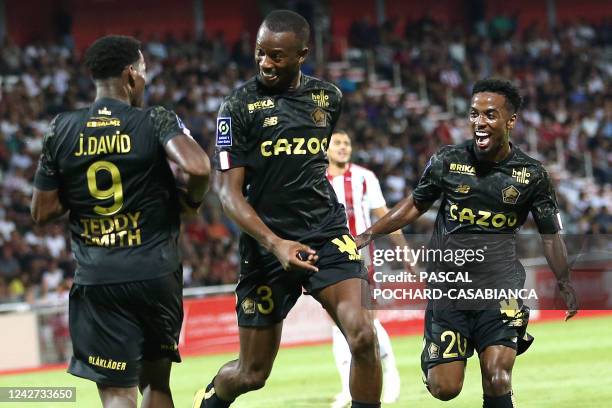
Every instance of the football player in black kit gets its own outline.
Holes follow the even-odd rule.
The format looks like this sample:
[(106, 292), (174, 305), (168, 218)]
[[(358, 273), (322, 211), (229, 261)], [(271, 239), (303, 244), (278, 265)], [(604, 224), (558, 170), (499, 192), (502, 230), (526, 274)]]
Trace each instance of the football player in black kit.
[(227, 407), (241, 394), (263, 387), (271, 371), (280, 343), (283, 321), (304, 289), (323, 305), (348, 340), (352, 355), (350, 387), (354, 408), (380, 407), (381, 368), (373, 322), (361, 299), (362, 286), (368, 284), (355, 243), (346, 226), (346, 215), (325, 175), (327, 165), (326, 150), (330, 136), (340, 115), (342, 94), (334, 85), (302, 74), (301, 67), (308, 53), (309, 25), (303, 17), (291, 11), (277, 10), (268, 15), (259, 28), (255, 48), (255, 58), (259, 73), (232, 93), (221, 106), (217, 120), (215, 165), (220, 185), (220, 197), (225, 211), (243, 230), (240, 242), (241, 265), (240, 278), (236, 291), (240, 346), (239, 358), (224, 365), (206, 388), (196, 392), (193, 406), (210, 408)]
[[(514, 252), (514, 235), (531, 212), (543, 241), (545, 256), (558, 281), (559, 290), (567, 305), (566, 321), (577, 313), (575, 293), (570, 283), (570, 273), (565, 245), (559, 234), (562, 227), (554, 192), (549, 176), (540, 162), (528, 156), (509, 142), (510, 131), (514, 128), (521, 102), (518, 90), (508, 81), (490, 79), (477, 82), (473, 88), (469, 117), (472, 133), (472, 139), (458, 145), (442, 147), (430, 160), (414, 192), (395, 206), (390, 212), (357, 238), (358, 247), (362, 247), (377, 235), (387, 234), (413, 222), (429, 208), (438, 198), (442, 199), (430, 245), (439, 248), (472, 242), (487, 247), (485, 260), (482, 265), (474, 263), (467, 269), (486, 279), (492, 277), (505, 287), (521, 287), (524, 280), (524, 271)], [(429, 392), (438, 399), (450, 400), (461, 392), (467, 360), (477, 349), (481, 366), (484, 408), (514, 408), (511, 375), (516, 355), (525, 351), (533, 339), (525, 332), (529, 314), (515, 299), (495, 303), (497, 308), (463, 310), (437, 306), (436, 300), (430, 300), (425, 315), (424, 345), (421, 359), (423, 372)]]
[[(84, 56), (96, 86), (96, 99), (90, 107), (60, 114), (53, 120), (43, 142), (42, 154), (35, 177), (31, 213), (37, 223), (48, 221), (68, 212), (72, 241), (77, 267), (69, 299), (69, 323), (74, 352), (68, 370), (71, 374), (95, 381), (104, 407), (136, 407), (138, 387), (143, 395), (141, 407), (173, 407), (169, 381), (172, 361), (181, 362), (177, 346), (183, 317), (182, 300), (182, 272), (178, 248), (180, 211), (192, 212), (200, 206), (208, 186), (210, 163), (205, 153), (193, 139), (176, 114), (159, 106), (143, 109), (146, 68), (139, 42), (129, 36), (106, 36), (93, 43)], [(174, 161), (187, 176), (185, 189), (178, 190), (167, 159)]]

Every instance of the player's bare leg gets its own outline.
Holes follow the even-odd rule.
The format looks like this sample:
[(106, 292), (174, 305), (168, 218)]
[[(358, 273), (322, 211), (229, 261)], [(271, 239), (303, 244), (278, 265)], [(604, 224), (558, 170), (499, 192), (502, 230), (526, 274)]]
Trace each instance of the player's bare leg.
[(370, 312), (362, 305), (362, 288), (363, 280), (357, 278), (344, 280), (321, 290), (316, 296), (345, 335), (352, 354), (350, 378), (350, 388), (353, 401), (365, 404), (380, 404), (380, 399), (382, 384), (382, 372), (375, 330)]
[(238, 359), (229, 362), (222, 366), (210, 385), (204, 390), (198, 391), (194, 400), (194, 408), (216, 408), (227, 407), (241, 394), (262, 388), (271, 372), (273, 364), (279, 348), (282, 331), (282, 322), (273, 326), (256, 328), (239, 327), (240, 351)]
[(102, 402), (103, 408), (137, 408), (137, 393), (138, 395), (137, 387), (109, 387), (99, 384), (97, 384), (99, 394)]
[(486, 348), (479, 356), (481, 369), (484, 405), (483, 408), (514, 408), (511, 381), (512, 375), (512, 371), (516, 356), (516, 351), (512, 348), (501, 345), (494, 345)]
[(461, 391), (464, 379), (466, 363), (465, 361), (451, 361), (451, 362), (439, 364), (429, 369), (427, 375), (427, 384), (430, 394), (441, 401), (447, 401), (456, 397)]
[(174, 407), (171, 390), (169, 384), (172, 361), (166, 358), (154, 361), (143, 361), (142, 365), (139, 389), (142, 395), (141, 408), (170, 408)]

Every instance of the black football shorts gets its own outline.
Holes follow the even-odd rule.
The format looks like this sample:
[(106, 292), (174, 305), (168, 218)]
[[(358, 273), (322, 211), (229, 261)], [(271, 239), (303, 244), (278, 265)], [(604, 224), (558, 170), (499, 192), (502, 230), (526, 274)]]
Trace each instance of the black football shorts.
[(152, 361), (167, 358), (175, 362), (181, 361), (178, 349), (179, 336), (183, 317), (182, 294), (182, 269), (162, 277), (149, 280), (103, 285), (73, 285), (70, 292), (69, 305), (69, 324), (73, 347), (73, 356), (67, 371), (73, 375), (89, 379), (99, 384), (117, 387), (130, 387), (138, 385), (142, 360)]

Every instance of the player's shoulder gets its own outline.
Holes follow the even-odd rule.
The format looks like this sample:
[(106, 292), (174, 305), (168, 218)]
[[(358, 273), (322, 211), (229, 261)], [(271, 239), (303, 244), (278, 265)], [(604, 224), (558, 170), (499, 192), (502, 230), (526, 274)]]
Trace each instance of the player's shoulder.
[(260, 95), (260, 88), (258, 85), (256, 77), (255, 76), (236, 87), (225, 97), (224, 101), (246, 101), (250, 98), (257, 97)]
[(147, 117), (151, 119), (155, 119), (170, 116), (174, 117), (176, 115), (174, 111), (165, 107), (161, 105), (154, 105), (142, 110), (137, 111), (137, 113), (142, 113)]
[(363, 177), (370, 178), (376, 178), (376, 175), (370, 170), (364, 167), (357, 164), (351, 163), (351, 171), (354, 173), (362, 175)]
[(536, 158), (532, 157), (515, 145), (513, 145), (514, 154), (511, 160), (506, 164), (514, 169), (519, 169), (524, 168), (530, 175), (532, 179), (547, 178), (549, 177), (548, 172), (543, 163)]
[[(236, 112), (247, 107), (247, 106), (255, 101), (264, 97), (258, 84), (256, 77), (255, 76), (233, 89), (223, 100), (220, 111), (230, 110)], [(269, 97), (265, 99), (270, 99)]]
[(303, 89), (307, 91), (310, 90), (322, 90), (331, 94), (338, 98), (342, 98), (342, 92), (337, 86), (330, 82), (311, 76), (303, 74), (302, 78), (303, 82)]
[(50, 123), (52, 127), (53, 126), (64, 126), (77, 123), (81, 123), (83, 119), (87, 117), (89, 112), (89, 108), (85, 107), (80, 109), (73, 110), (60, 113), (55, 116)]
[(154, 105), (144, 109), (138, 109), (132, 113), (140, 114), (144, 115), (154, 126), (160, 126), (166, 123), (176, 122), (178, 120), (178, 117), (174, 111), (160, 105)]
[(512, 146), (514, 153), (514, 155), (511, 162), (532, 166), (539, 167), (543, 168), (543, 164), (538, 160), (536, 158), (532, 157), (525, 152), (518, 146), (514, 145)]
[(71, 130), (82, 127), (89, 114), (89, 107), (75, 110), (63, 112), (56, 115), (49, 123), (45, 137), (49, 141), (52, 139), (58, 139), (55, 137), (69, 134)]
[(458, 144), (450, 144), (441, 146), (436, 152), (434, 156), (438, 159), (446, 159), (450, 157), (455, 157), (460, 156), (469, 155), (470, 141), (466, 141)]

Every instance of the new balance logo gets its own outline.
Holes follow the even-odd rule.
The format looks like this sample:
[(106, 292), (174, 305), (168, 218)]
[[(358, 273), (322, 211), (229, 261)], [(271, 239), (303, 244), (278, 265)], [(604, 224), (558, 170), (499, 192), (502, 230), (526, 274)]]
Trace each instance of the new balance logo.
[(272, 117), (267, 117), (265, 118), (263, 123), (263, 127), (267, 127), (274, 126), (278, 124), (278, 117), (276, 116), (270, 116)]

